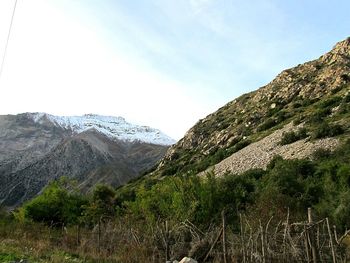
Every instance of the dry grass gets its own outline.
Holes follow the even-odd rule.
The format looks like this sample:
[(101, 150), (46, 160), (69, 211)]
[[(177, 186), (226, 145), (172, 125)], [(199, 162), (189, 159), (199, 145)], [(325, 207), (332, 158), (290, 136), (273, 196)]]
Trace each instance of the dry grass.
[(147, 261), (156, 262), (162, 261), (157, 250), (154, 249), (152, 235), (140, 235), (138, 230), (127, 228), (123, 223), (115, 224), (109, 223), (101, 224), (100, 230), (96, 227), (92, 229), (75, 227), (51, 228), (41, 224), (22, 224), (11, 222), (12, 223), (0, 224), (0, 262), (11, 262), (23, 259), (29, 260), (29, 262), (120, 262), (127, 263)]
[[(167, 246), (170, 259), (180, 259), (184, 256), (190, 256), (202, 260), (207, 254), (211, 245), (215, 244), (214, 248), (210, 254), (207, 262), (222, 262), (222, 247), (221, 238), (217, 239), (221, 226), (212, 226), (204, 233), (189, 222), (178, 224), (169, 224), (169, 231), (162, 222), (152, 226), (139, 223), (131, 224), (125, 220), (116, 222), (107, 222), (93, 228), (63, 227), (53, 228), (40, 224), (22, 224), (14, 222), (0, 223), (0, 262), (19, 262), (22, 258), (30, 262), (88, 262), (118, 262), (127, 263), (150, 262), (165, 262), (166, 248)], [(304, 243), (297, 241), (303, 236), (299, 234), (304, 230), (294, 232), (291, 223), (286, 236), (283, 222), (276, 226), (270, 226), (271, 234), (269, 234), (267, 225), (263, 225), (264, 233), (257, 229), (251, 229), (248, 223), (244, 226), (244, 232), (237, 233), (228, 226), (227, 231), (227, 242), (228, 262), (242, 262), (242, 239), (245, 243), (244, 250), (247, 258), (246, 262), (259, 262), (261, 246), (260, 242), (262, 233), (265, 237), (266, 253), (271, 262), (283, 262), (273, 258), (274, 253), (281, 253), (282, 243), (286, 245), (286, 254), (282, 258), (288, 257), (292, 259), (296, 248), (301, 253), (297, 255), (299, 259), (304, 257), (303, 247)], [(344, 247), (350, 247), (350, 236), (343, 239)], [(331, 253), (329, 248), (324, 248), (323, 255)], [(339, 258), (345, 256), (341, 250), (337, 250)], [(288, 262), (297, 262), (295, 259)], [(287, 235), (286, 243), (283, 241)], [(219, 240), (216, 244), (214, 240)], [(329, 244), (326, 239), (325, 244)], [(293, 244), (289, 248), (288, 244)]]

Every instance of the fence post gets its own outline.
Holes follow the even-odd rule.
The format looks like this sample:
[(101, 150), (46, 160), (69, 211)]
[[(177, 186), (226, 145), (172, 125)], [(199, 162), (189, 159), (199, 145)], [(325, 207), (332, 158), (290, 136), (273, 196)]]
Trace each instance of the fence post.
[(318, 263), (319, 262), (318, 257), (318, 253), (317, 249), (315, 245), (315, 237), (313, 229), (313, 221), (312, 214), (312, 210), (309, 206), (308, 211), (308, 223), (310, 231), (310, 243), (312, 255), (313, 261), (314, 263)]
[(206, 255), (206, 256), (203, 261), (204, 262), (206, 262), (207, 258), (208, 259), (211, 252), (214, 247), (220, 238), (223, 232), (223, 231), (222, 227), (218, 235), (213, 243), (210, 248)]
[(308, 231), (305, 223), (304, 225), (304, 232), (305, 236), (304, 241), (306, 256), (307, 262), (310, 263), (309, 247), (308, 242)]
[(333, 244), (333, 240), (331, 232), (328, 218), (326, 218), (326, 222), (329, 236), (330, 240), (330, 244), (332, 253), (333, 263), (334, 263), (338, 262), (336, 261), (336, 257)]

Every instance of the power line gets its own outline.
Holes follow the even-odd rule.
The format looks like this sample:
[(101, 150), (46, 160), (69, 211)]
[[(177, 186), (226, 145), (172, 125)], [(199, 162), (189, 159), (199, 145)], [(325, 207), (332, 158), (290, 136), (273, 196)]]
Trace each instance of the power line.
[(1, 65), (0, 70), (0, 80), (1, 78), (1, 77), (3, 70), (5, 59), (7, 51), (9, 41), (11, 33), (12, 27), (13, 22), (16, 8), (17, 4), (17, 0), (15, 0), (15, 2), (12, 14), (10, 25), (7, 37), (7, 42), (6, 40), (5, 48), (3, 56)]

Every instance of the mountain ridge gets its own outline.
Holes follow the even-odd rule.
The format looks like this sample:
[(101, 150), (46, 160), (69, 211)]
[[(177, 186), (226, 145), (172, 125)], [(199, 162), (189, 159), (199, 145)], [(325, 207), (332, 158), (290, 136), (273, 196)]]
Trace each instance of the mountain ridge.
[(155, 129), (145, 126), (130, 125), (121, 117), (109, 117), (94, 115), (87, 115), (73, 118), (65, 117), (61, 123), (59, 117), (42, 113), (25, 113), (17, 115), (0, 115), (0, 204), (9, 208), (13, 208), (32, 198), (37, 194), (50, 182), (64, 176), (77, 181), (77, 185), (84, 191), (89, 191), (98, 183), (103, 183), (118, 187), (139, 176), (145, 171), (153, 167), (164, 155), (172, 139)]
[(80, 116), (57, 116), (45, 113), (40, 113), (25, 113), (37, 123), (48, 121), (61, 128), (70, 130), (74, 133), (80, 133), (89, 129), (94, 129), (112, 138), (134, 142), (138, 140), (142, 142), (163, 145), (173, 145), (176, 141), (157, 129), (152, 128), (148, 126), (142, 126), (129, 123), (122, 117), (105, 116), (94, 114), (87, 114)]

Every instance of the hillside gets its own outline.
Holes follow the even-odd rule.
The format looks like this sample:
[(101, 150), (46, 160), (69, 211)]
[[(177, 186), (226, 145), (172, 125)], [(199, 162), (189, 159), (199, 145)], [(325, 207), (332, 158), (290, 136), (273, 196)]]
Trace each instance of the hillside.
[[(119, 129), (107, 119), (100, 120), (107, 125), (103, 128), (100, 121), (85, 121), (47, 116), (28, 119), (27, 115), (17, 116), (18, 121), (14, 123), (4, 117), (0, 135), (13, 141), (0, 140), (16, 158), (9, 162), (3, 160), (1, 168), (10, 171), (0, 182), (3, 203), (13, 206), (33, 197), (8, 216), (4, 211), (0, 223), (0, 255), (11, 260), (60, 258), (58, 262), (101, 261), (111, 262), (172, 261), (188, 256), (202, 262), (222, 262), (227, 255), (227, 262), (302, 262), (315, 262), (345, 262), (350, 255), (350, 135), (350, 38), (339, 43), (328, 53), (315, 60), (284, 71), (270, 83), (256, 91), (241, 96), (199, 122), (176, 144), (170, 147), (165, 156), (148, 174), (132, 181), (133, 175), (150, 167), (165, 154), (166, 146), (117, 138)], [(125, 185), (116, 189), (102, 185), (97, 186), (86, 196), (86, 191), (99, 181), (117, 186), (128, 181)], [(65, 174), (78, 181), (79, 189), (69, 180), (54, 180)], [(30, 151), (32, 155), (25, 150), (26, 144)]]
[[(214, 170), (219, 175), (227, 171), (237, 173), (253, 168), (264, 168), (276, 153), (286, 158), (303, 158), (308, 156), (318, 148), (333, 149), (343, 137), (348, 136), (350, 115), (349, 105), (350, 97), (350, 38), (336, 44), (334, 48), (320, 58), (281, 72), (273, 81), (257, 90), (243, 95), (227, 104), (194, 125), (179, 142), (171, 147), (152, 176), (163, 176), (190, 172), (200, 173), (215, 165)], [(300, 129), (304, 135), (297, 136), (282, 147), (280, 142), (284, 136), (296, 135)], [(327, 137), (332, 137), (335, 139), (323, 139)]]
[(174, 142), (173, 140), (159, 131), (149, 127), (130, 124), (120, 117), (109, 117), (94, 115), (88, 115), (72, 117), (62, 117), (41, 113), (24, 113), (26, 114), (0, 116), (0, 204), (10, 207), (14, 207), (34, 197), (50, 182), (63, 176), (71, 178), (77, 181), (78, 187), (85, 191), (89, 191), (97, 183), (106, 183), (116, 187), (126, 183), (152, 167), (163, 157), (168, 146)]

